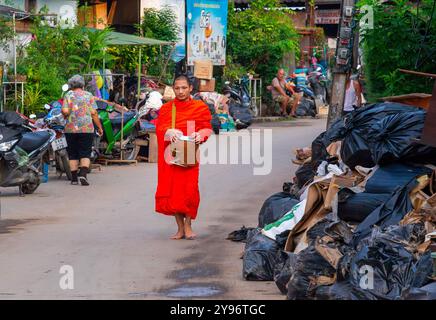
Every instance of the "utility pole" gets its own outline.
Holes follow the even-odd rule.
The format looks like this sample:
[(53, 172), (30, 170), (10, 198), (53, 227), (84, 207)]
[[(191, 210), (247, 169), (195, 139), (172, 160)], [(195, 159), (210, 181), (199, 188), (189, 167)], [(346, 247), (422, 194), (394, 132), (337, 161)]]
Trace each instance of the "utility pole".
[(4, 89), (3, 86), (4, 68), (4, 63), (0, 61), (0, 112), (2, 112), (4, 111), (3, 100), (3, 93)]
[(335, 65), (333, 72), (333, 77), (332, 92), (328, 117), (327, 128), (337, 119), (341, 118), (345, 95), (347, 76), (350, 72), (353, 61), (353, 51), (354, 41), (359, 41), (352, 35), (354, 34), (353, 27), (354, 27), (353, 20), (355, 12), (355, 0), (342, 0), (341, 7), (341, 15), (338, 33), (335, 60), (336, 58)]

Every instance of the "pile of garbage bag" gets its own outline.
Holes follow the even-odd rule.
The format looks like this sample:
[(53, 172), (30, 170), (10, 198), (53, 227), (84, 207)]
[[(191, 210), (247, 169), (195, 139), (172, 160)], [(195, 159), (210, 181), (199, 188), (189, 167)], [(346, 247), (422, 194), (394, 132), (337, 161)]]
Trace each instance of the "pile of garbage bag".
[(436, 149), (419, 143), (426, 114), (426, 110), (396, 103), (380, 103), (360, 109), (332, 125), (330, 129), (318, 136), (312, 143), (312, 147), (296, 150), (296, 158), (293, 162), (300, 165), (293, 183), (285, 183), (283, 192), (274, 194), (266, 200), (259, 214), (258, 227), (249, 231), (245, 245), (242, 274), (245, 280), (274, 281), (281, 293), (286, 295), (288, 299), (390, 299), (436, 299), (436, 166)]

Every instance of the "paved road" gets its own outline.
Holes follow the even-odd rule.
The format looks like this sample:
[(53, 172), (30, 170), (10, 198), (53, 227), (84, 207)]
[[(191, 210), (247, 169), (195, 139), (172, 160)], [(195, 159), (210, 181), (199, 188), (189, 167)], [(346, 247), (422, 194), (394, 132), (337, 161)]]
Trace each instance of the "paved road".
[[(20, 199), (15, 188), (1, 189), (0, 252), (0, 299), (163, 299), (200, 297), (218, 299), (283, 299), (273, 282), (248, 282), (243, 280), (241, 274), (243, 244), (224, 240), (228, 233), (243, 226), (256, 226), (258, 213), (264, 199), (273, 193), (280, 191), (284, 181), (289, 181), (296, 167), (290, 163), (293, 148), (308, 145), (325, 127), (325, 120), (301, 120), (293, 123), (257, 124), (258, 128), (273, 127), (273, 168), (271, 174), (264, 176), (253, 176), (253, 165), (205, 165), (201, 167), (200, 184), (202, 199), (198, 220), (194, 224), (195, 231), (200, 235), (198, 240), (171, 241), (167, 238), (175, 232), (175, 223), (172, 218), (156, 214), (153, 209), (156, 180), (156, 164), (140, 164), (136, 166), (111, 166), (90, 175), (91, 187), (71, 186), (65, 181), (51, 177), (49, 183), (41, 185), (35, 194)], [(65, 265), (73, 266), (74, 289), (62, 290), (60, 286), (60, 268)]]

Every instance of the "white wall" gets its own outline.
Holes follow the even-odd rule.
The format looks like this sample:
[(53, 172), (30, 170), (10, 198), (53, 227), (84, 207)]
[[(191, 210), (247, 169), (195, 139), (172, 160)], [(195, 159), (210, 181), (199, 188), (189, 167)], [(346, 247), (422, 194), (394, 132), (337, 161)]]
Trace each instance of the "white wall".
[[(0, 49), (0, 61), (7, 61), (13, 66), (14, 59), (13, 52), (13, 41), (9, 41), (9, 52), (7, 52), (2, 49)], [(18, 33), (17, 36), (17, 47), (20, 46), (26, 46), (31, 40), (32, 34), (28, 33)]]
[(36, 9), (37, 11), (41, 10), (45, 6), (47, 6), (49, 13), (54, 14), (58, 14), (58, 18), (63, 23), (67, 25), (75, 25), (77, 22), (77, 1), (67, 0), (62, 1), (56, 0), (38, 0)]

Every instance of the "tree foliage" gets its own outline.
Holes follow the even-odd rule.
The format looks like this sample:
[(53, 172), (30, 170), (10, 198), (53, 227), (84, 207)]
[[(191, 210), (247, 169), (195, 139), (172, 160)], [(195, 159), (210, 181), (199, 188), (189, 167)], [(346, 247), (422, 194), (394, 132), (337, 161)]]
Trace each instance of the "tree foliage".
[[(161, 9), (148, 8), (144, 9), (143, 17), (139, 28), (142, 36), (156, 39), (164, 41), (177, 42), (179, 39), (180, 26), (177, 22), (176, 16), (173, 10), (169, 7), (166, 6)], [(163, 46), (162, 52), (158, 46), (149, 46), (145, 48), (145, 56), (147, 69), (150, 74), (159, 75), (163, 68), (165, 61), (169, 58), (172, 53), (172, 46)], [(168, 70), (172, 70), (173, 64), (172, 62)], [(166, 77), (170, 77), (169, 73)]]
[(265, 83), (271, 80), (281, 65), (284, 54), (292, 51), (299, 52), (298, 40), (298, 36), (288, 12), (283, 10), (274, 10), (281, 6), (279, 0), (254, 0), (250, 2), (250, 8), (240, 12), (235, 11), (232, 2), (229, 3), (228, 36), (228, 52), (233, 62), (259, 74), (266, 80)]
[(92, 30), (81, 26), (77, 26), (71, 29), (66, 29), (59, 26), (53, 27), (46, 25), (40, 21), (35, 21), (32, 31), (34, 39), (26, 49), (26, 54), (19, 58), (18, 64), (23, 71), (27, 76), (26, 95), (32, 96), (28, 100), (27, 111), (35, 111), (42, 108), (45, 103), (59, 99), (61, 92), (62, 84), (66, 83), (69, 77), (74, 74), (84, 74), (102, 68), (104, 59), (109, 67), (115, 58), (104, 50), (108, 45), (107, 43), (108, 29), (102, 30)]
[(13, 39), (13, 30), (11, 26), (11, 22), (10, 20), (0, 16), (0, 48), (1, 48), (6, 51), (9, 51), (9, 41)]
[[(383, 96), (397, 95), (415, 92), (431, 92), (433, 85), (433, 81), (422, 77), (405, 74), (398, 71), (399, 68), (433, 73), (436, 69), (436, 14), (433, 10), (434, 0), (421, 0), (417, 5), (405, 0), (395, 0), (387, 4), (382, 4), (375, 0), (361, 0), (357, 6), (370, 5), (374, 13), (374, 28), (366, 31), (363, 37), (363, 49), (368, 96), (370, 101)], [(430, 18), (433, 13), (433, 19)]]

